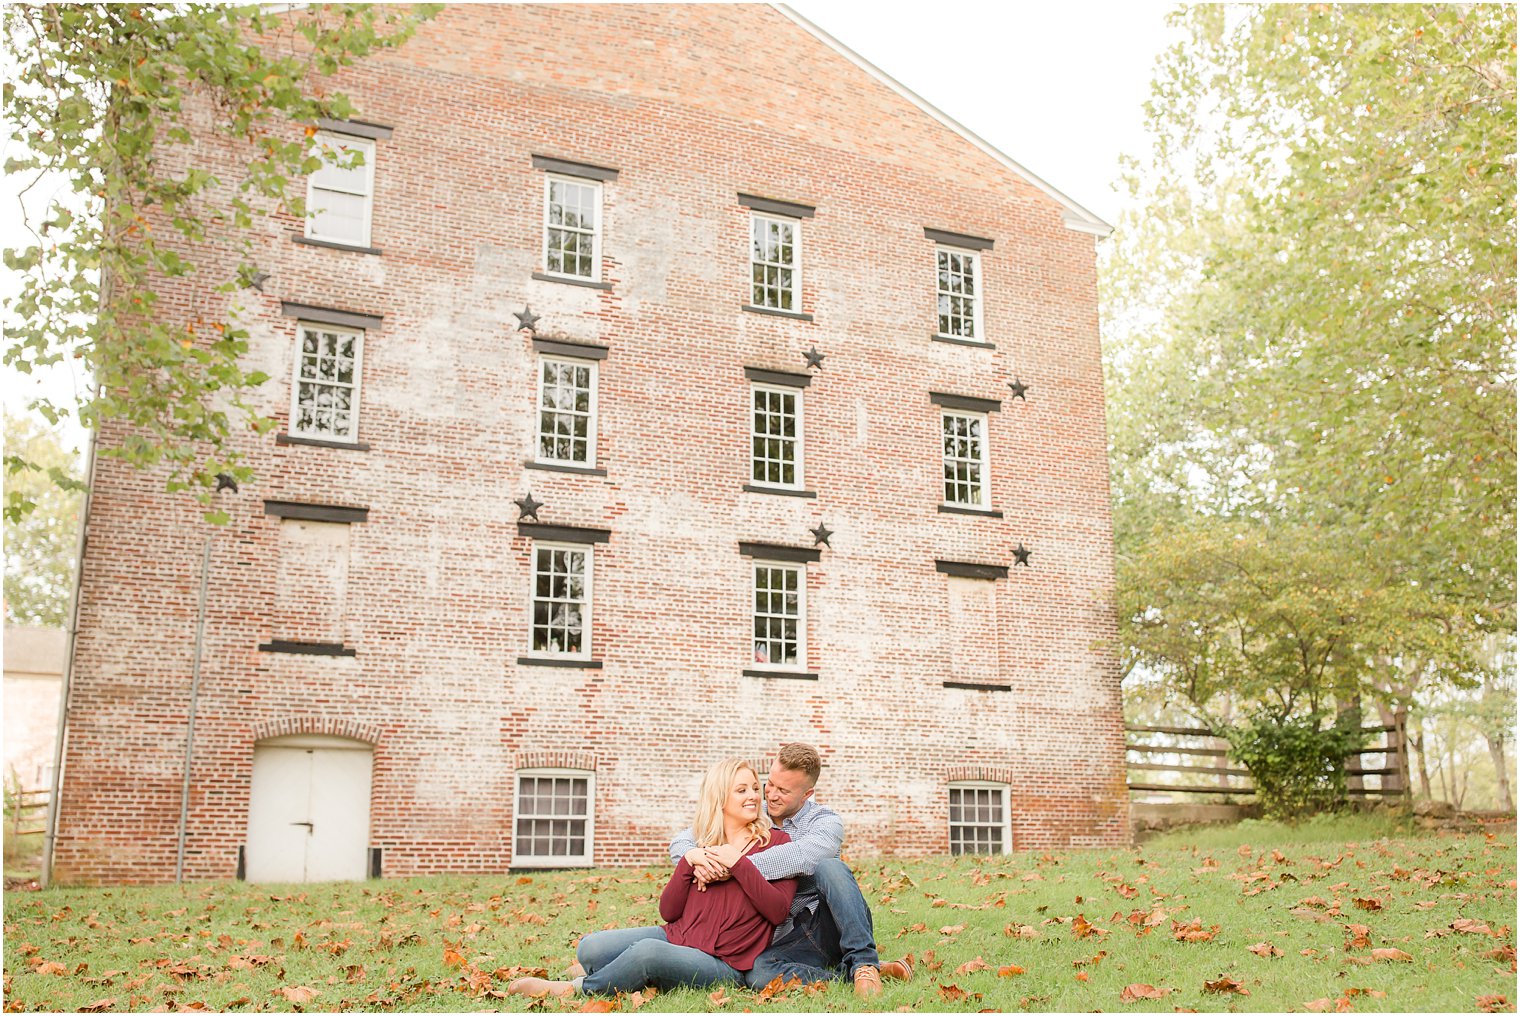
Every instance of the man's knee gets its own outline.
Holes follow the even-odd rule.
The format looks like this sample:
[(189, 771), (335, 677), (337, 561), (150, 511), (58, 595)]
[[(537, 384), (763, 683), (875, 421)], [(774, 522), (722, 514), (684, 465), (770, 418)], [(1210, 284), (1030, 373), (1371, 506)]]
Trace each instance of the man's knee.
[(819, 863), (814, 871), (813, 876), (821, 894), (827, 896), (832, 893), (841, 891), (859, 893), (859, 888), (852, 871), (845, 863), (837, 858), (831, 858)]

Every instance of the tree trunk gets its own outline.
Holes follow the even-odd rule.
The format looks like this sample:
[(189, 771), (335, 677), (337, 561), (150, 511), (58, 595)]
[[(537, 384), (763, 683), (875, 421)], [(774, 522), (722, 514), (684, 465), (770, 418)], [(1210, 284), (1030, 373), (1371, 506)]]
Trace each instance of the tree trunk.
[(1508, 763), (1504, 747), (1504, 738), (1485, 735), (1490, 755), (1495, 767), (1497, 781), (1505, 810), (1512, 812), (1516, 811), (1509, 778)]

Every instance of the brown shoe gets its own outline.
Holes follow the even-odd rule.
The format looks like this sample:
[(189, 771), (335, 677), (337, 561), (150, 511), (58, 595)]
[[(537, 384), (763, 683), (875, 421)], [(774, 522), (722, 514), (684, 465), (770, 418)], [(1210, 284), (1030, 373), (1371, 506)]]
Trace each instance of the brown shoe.
[(856, 968), (853, 975), (854, 987), (857, 996), (864, 998), (879, 996), (882, 992), (881, 974), (876, 966), (861, 966)]
[(882, 978), (904, 981), (910, 981), (913, 976), (913, 968), (910, 956), (902, 959), (884, 962), (879, 966), (879, 973)]
[(574, 985), (569, 981), (552, 981), (538, 977), (523, 977), (511, 981), (506, 988), (508, 993), (535, 997), (550, 995), (562, 998), (567, 997), (574, 993)]

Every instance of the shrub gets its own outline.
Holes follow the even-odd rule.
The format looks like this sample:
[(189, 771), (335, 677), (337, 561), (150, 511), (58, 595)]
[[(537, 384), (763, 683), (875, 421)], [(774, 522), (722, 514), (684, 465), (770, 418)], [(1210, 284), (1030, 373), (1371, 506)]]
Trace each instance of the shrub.
[(1231, 755), (1251, 773), (1264, 814), (1270, 818), (1291, 819), (1337, 808), (1346, 801), (1344, 759), (1362, 746), (1366, 736), (1359, 727), (1333, 723), (1321, 728), (1322, 714), (1291, 718), (1260, 713), (1220, 733), (1231, 744)]

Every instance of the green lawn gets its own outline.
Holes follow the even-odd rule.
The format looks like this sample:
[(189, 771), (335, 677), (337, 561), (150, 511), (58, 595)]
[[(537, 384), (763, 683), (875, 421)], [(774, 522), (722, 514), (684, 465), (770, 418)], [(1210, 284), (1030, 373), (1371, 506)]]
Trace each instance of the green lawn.
[[(884, 957), (913, 954), (920, 975), (910, 984), (890, 984), (874, 1008), (857, 1000), (847, 986), (791, 988), (767, 997), (732, 988), (715, 997), (692, 991), (618, 998), (616, 1011), (775, 1010), (1051, 1011), (1196, 1009), (1203, 1011), (1514, 1011), (1516, 858), (1513, 834), (1348, 839), (1323, 822), (1297, 830), (1264, 823), (1158, 841), (1137, 850), (1034, 852), (993, 858), (857, 860)], [(5, 1011), (97, 1011), (203, 1007), (239, 1011), (576, 1010), (584, 1004), (506, 997), (505, 983), (524, 972), (561, 973), (585, 931), (652, 922), (664, 871), (602, 870), (277, 887), (230, 884), (7, 893), (5, 900)]]

